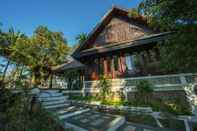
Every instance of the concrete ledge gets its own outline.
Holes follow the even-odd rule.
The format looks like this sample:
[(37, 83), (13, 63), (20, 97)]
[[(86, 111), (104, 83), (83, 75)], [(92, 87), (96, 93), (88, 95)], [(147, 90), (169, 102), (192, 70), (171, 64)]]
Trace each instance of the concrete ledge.
[(70, 105), (71, 104), (66, 103), (65, 104), (61, 104), (48, 106), (44, 106), (45, 109), (49, 109), (54, 108), (62, 107)]
[(125, 117), (120, 116), (118, 117), (110, 123), (110, 128), (106, 131), (115, 131), (121, 126), (125, 123), (126, 119), (125, 121)]
[(86, 109), (79, 111), (75, 111), (75, 112), (64, 115), (59, 116), (60, 119), (65, 119), (69, 117), (73, 116), (86, 112), (90, 110), (91, 109)]
[(64, 125), (65, 128), (70, 128), (75, 131), (89, 131), (87, 130), (72, 124), (65, 122)]
[(71, 103), (74, 104), (79, 104), (86, 105), (92, 107), (90, 106), (95, 107), (97, 107), (99, 110), (99, 108), (103, 109), (118, 110), (130, 111), (135, 112), (148, 113), (152, 113), (153, 111), (151, 107), (137, 107), (121, 106), (117, 106), (119, 107), (115, 106), (101, 105), (101, 103), (99, 102), (94, 102), (96, 103), (92, 102), (93, 103), (84, 101), (79, 101), (71, 100)]

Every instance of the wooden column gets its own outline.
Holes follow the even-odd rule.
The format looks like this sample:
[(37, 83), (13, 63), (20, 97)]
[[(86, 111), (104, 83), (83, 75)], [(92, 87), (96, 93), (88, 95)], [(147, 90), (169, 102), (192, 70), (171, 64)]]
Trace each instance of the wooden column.
[(111, 72), (112, 78), (115, 78), (115, 74), (114, 63), (114, 57), (111, 57)]
[(104, 75), (107, 75), (107, 59), (105, 57), (103, 61), (104, 67)]
[(121, 53), (120, 58), (119, 56), (120, 66), (120, 72), (123, 73), (124, 73), (126, 69), (125, 62), (124, 54)]

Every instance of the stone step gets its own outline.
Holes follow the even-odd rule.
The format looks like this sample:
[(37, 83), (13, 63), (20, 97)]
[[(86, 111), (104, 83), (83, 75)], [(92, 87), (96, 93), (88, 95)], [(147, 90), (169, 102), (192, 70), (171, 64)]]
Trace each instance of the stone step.
[(56, 101), (62, 100), (67, 98), (64, 96), (54, 96), (56, 97), (51, 97), (39, 98), (40, 101), (43, 102)]
[(57, 104), (66, 103), (66, 99), (59, 99), (61, 100), (56, 101), (58, 100), (54, 101), (52, 101), (42, 102), (42, 105), (45, 106), (56, 105)]
[(65, 107), (71, 104), (67, 103), (61, 103), (63, 104), (52, 105), (48, 106), (44, 106), (45, 109), (52, 109), (56, 108)]
[(125, 121), (125, 117), (121, 116), (119, 117), (118, 117), (110, 123), (110, 127), (109, 128), (107, 131), (115, 131), (124, 124), (126, 120)]
[(67, 107), (64, 109), (56, 111), (58, 113), (56, 114), (62, 115), (66, 115), (74, 112), (81, 111), (89, 108), (84, 108), (78, 107), (80, 108), (73, 106), (69, 106), (71, 107)]
[(41, 90), (41, 93), (45, 92), (44, 93), (46, 92), (49, 93), (59, 93), (59, 90)]
[(39, 97), (40, 98), (47, 98), (54, 97), (63, 96), (63, 94), (61, 93), (41, 93)]
[(58, 111), (56, 112), (59, 114), (63, 114), (69, 111), (76, 109), (76, 107), (75, 106), (72, 106), (65, 108)]
[(60, 117), (58, 118), (62, 120), (73, 116), (75, 116), (89, 111), (91, 110), (88, 108), (86, 109), (77, 111), (66, 114), (58, 116)]

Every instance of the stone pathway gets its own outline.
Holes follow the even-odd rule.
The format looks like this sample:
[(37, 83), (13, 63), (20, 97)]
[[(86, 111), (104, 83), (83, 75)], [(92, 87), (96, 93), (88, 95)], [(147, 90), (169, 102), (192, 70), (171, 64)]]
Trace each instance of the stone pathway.
[(168, 128), (153, 127), (145, 125), (126, 122), (124, 116), (113, 115), (105, 113), (101, 113), (93, 110), (86, 107), (79, 107), (71, 105), (65, 96), (61, 93), (55, 90), (45, 90), (47, 91), (42, 91), (40, 94), (39, 99), (41, 102), (43, 107), (48, 110), (58, 115), (59, 119), (63, 121), (65, 127), (70, 127), (74, 129), (74, 131), (175, 131), (177, 130), (166, 129)]

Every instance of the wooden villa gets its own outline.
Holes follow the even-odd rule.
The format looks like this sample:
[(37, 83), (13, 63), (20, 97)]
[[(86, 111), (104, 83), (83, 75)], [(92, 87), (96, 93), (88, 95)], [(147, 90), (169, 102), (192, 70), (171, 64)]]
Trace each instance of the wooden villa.
[[(69, 71), (73, 70), (79, 74), (72, 75), (72, 82), (70, 76), (66, 82), (70, 85), (65, 87), (67, 90), (63, 93), (72, 94), (83, 94), (83, 96), (90, 95), (94, 95), (98, 94), (100, 90), (99, 82), (99, 78), (102, 74), (111, 78), (111, 89), (115, 94), (119, 94), (119, 92), (123, 92), (126, 100), (131, 102), (135, 96), (136, 90), (136, 86), (139, 81), (146, 80), (152, 84), (154, 92), (153, 94), (154, 98), (165, 99), (163, 100), (172, 99), (170, 100), (179, 99), (187, 104), (187, 91), (184, 87), (190, 84), (197, 84), (197, 74), (191, 73), (172, 74), (172, 72), (165, 72), (159, 67), (161, 60), (158, 45), (169, 38), (170, 32), (162, 32), (156, 31), (149, 27), (146, 20), (143, 16), (135, 17), (130, 16), (129, 11), (117, 7), (113, 7), (102, 19), (89, 35), (86, 41), (80, 44), (76, 50), (72, 53), (73, 60), (62, 65), (57, 72), (60, 74), (65, 71)], [(81, 89), (77, 84), (72, 83), (80, 83), (75, 81), (82, 81)], [(195, 86), (193, 90), (197, 90)]]
[(84, 72), (85, 80), (98, 80), (100, 75), (106, 75), (112, 78), (120, 78), (141, 76), (161, 74), (163, 73), (158, 67), (160, 56), (157, 46), (158, 43), (164, 40), (168, 37), (168, 32), (162, 32), (155, 31), (148, 26), (147, 21), (143, 16), (135, 17), (130, 16), (128, 11), (117, 7), (113, 7), (102, 19), (89, 35), (87, 40), (79, 45), (79, 46), (74, 52), (72, 56), (77, 60), (84, 64), (85, 66)]

